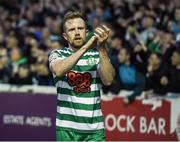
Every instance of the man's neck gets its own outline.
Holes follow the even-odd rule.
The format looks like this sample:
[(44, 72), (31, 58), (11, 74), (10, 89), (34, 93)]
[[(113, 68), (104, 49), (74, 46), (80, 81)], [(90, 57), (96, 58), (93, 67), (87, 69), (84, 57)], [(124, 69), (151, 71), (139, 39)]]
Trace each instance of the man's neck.
[(154, 70), (160, 69), (159, 68), (161, 64), (158, 64), (153, 66)]
[(129, 64), (130, 66), (130, 61), (129, 60), (124, 63), (124, 64), (128, 66)]
[(76, 48), (70, 45), (69, 44), (69, 49), (75, 52), (80, 48)]

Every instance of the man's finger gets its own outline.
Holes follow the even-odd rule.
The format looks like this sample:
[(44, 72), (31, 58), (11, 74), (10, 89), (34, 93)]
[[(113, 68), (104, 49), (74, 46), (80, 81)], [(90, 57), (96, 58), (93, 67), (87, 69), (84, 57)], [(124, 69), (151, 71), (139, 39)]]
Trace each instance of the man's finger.
[(109, 33), (110, 31), (110, 29), (105, 25), (101, 26), (103, 27), (105, 31)]
[(107, 33), (106, 31), (101, 29), (102, 28), (98, 28), (95, 30), (95, 34), (96, 33), (101, 37), (103, 38), (104, 37), (108, 34)]
[(97, 28), (96, 29), (104, 33), (105, 31), (105, 30), (99, 27)]
[(95, 33), (94, 32), (95, 37), (99, 38), (97, 39), (101, 38), (99, 34)]
[(103, 31), (98, 28), (94, 30), (96, 31), (95, 32), (100, 35), (104, 34), (103, 33)]

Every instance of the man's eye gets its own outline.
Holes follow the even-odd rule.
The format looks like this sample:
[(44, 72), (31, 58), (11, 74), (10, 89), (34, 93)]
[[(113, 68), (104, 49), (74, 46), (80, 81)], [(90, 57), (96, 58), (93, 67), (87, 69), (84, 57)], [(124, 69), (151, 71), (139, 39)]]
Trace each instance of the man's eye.
[(85, 29), (82, 27), (77, 28), (80, 30), (81, 30)]
[(70, 29), (67, 31), (73, 31), (75, 29)]

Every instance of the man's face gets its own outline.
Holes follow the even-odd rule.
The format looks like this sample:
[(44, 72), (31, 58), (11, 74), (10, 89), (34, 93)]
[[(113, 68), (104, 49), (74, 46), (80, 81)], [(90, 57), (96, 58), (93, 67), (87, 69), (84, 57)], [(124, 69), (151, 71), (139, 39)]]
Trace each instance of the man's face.
[(21, 58), (21, 54), (19, 49), (15, 48), (13, 48), (10, 53), (11, 59), (13, 61), (17, 61)]
[(174, 66), (180, 65), (180, 54), (179, 56), (178, 52), (173, 52), (171, 59), (172, 65), (176, 65)]
[(178, 21), (180, 21), (180, 8), (179, 8), (175, 10), (175, 19)]
[(122, 49), (119, 51), (118, 58), (119, 63), (125, 63), (128, 59), (129, 61), (129, 55), (128, 55), (126, 50), (124, 49)]
[(83, 46), (85, 42), (86, 38), (86, 33), (87, 33), (86, 29), (85, 22), (83, 19), (79, 18), (73, 18), (75, 19), (70, 19), (65, 22), (64, 37), (69, 43), (69, 44), (75, 48), (79, 48)]
[(20, 67), (19, 70), (19, 77), (21, 78), (25, 78), (29, 76), (29, 69), (26, 67)]
[(154, 23), (153, 19), (149, 17), (145, 17), (144, 19), (143, 17), (142, 24), (144, 28), (147, 28), (153, 26)]
[(119, 38), (115, 37), (117, 38), (114, 38), (110, 41), (112, 41), (112, 48), (117, 49), (117, 50), (121, 48), (122, 44), (122, 42)]
[(157, 55), (155, 54), (151, 54), (148, 60), (149, 64), (153, 66), (159, 65), (161, 62)]
[(7, 41), (7, 47), (12, 48), (17, 46), (18, 45), (18, 41), (16, 37), (12, 36), (13, 37), (8, 37), (6, 43)]

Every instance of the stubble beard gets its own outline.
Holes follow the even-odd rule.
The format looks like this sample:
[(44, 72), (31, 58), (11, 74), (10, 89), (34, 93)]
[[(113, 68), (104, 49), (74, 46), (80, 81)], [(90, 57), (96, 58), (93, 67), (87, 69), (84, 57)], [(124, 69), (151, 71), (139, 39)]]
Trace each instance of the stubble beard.
[(80, 40), (82, 41), (78, 41), (74, 39), (72, 43), (70, 45), (76, 49), (78, 49), (82, 47), (85, 43), (85, 41), (81, 38)]

